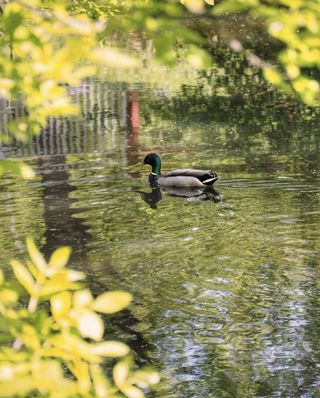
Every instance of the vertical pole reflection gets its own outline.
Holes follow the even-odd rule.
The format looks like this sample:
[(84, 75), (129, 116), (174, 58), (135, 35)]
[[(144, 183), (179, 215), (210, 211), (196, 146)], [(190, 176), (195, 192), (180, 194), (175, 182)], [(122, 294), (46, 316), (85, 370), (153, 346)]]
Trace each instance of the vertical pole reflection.
[(106, 150), (108, 147), (108, 118), (109, 114), (108, 107), (108, 84), (106, 83), (104, 83), (104, 94), (103, 98), (104, 108), (104, 116), (103, 120), (104, 132), (104, 149)]
[(115, 98), (114, 87), (112, 87), (111, 94), (111, 136), (112, 150), (115, 149), (115, 135), (116, 131), (115, 114)]
[(127, 92), (125, 87), (121, 87), (121, 95), (119, 101), (119, 119), (121, 124), (122, 138), (121, 149), (123, 162), (123, 166), (126, 167), (128, 163), (127, 156), (127, 103)]
[[(78, 113), (75, 118), (75, 122), (76, 138), (77, 153), (80, 153), (81, 151), (81, 142), (82, 140), (80, 128), (80, 116)], [(77, 105), (78, 109), (80, 109), (80, 100), (79, 91), (80, 87), (76, 87), (75, 90), (75, 101)]]
[(129, 91), (127, 95), (128, 96), (127, 109), (127, 123), (128, 127), (127, 144), (127, 149), (128, 163), (133, 164), (137, 163), (139, 151), (138, 150), (139, 145), (140, 129), (140, 112), (139, 97), (139, 93), (136, 89), (135, 91)]
[(97, 144), (98, 150), (103, 150), (102, 141), (101, 120), (102, 115), (101, 108), (101, 84), (102, 83), (98, 82), (96, 84), (96, 102), (97, 108), (96, 117), (97, 129), (96, 127), (97, 140)]

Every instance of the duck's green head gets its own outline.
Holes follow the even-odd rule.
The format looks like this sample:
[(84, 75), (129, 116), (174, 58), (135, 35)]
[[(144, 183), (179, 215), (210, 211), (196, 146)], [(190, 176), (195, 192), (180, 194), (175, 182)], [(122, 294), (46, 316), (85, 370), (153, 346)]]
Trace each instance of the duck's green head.
[(155, 153), (149, 153), (144, 159), (144, 164), (150, 164), (152, 167), (152, 172), (159, 175), (161, 174), (161, 160), (159, 155)]

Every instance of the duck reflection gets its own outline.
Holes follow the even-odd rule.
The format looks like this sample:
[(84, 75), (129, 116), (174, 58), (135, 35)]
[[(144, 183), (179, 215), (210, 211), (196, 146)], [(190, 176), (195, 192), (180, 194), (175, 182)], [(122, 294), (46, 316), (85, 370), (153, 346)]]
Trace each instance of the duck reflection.
[(135, 191), (140, 194), (142, 200), (148, 204), (152, 209), (157, 209), (157, 204), (162, 198), (162, 196), (161, 191), (159, 187), (155, 188), (152, 188), (151, 192)]
[(136, 192), (140, 194), (142, 200), (148, 204), (152, 209), (157, 209), (157, 205), (162, 199), (162, 195), (161, 190), (167, 194), (171, 196), (185, 198), (196, 198), (201, 201), (212, 201), (216, 203), (221, 202), (221, 197), (218, 191), (211, 186), (200, 189), (180, 188), (172, 187), (168, 187), (160, 189), (160, 186), (151, 186), (152, 190), (150, 192), (146, 192), (137, 190)]

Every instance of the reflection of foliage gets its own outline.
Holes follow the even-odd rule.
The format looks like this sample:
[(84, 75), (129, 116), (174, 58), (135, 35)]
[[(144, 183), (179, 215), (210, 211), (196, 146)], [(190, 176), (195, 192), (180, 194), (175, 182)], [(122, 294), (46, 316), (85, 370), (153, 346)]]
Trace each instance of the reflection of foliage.
[[(268, 155), (289, 155), (296, 160), (299, 168), (308, 168), (312, 169), (320, 162), (318, 134), (319, 128), (319, 112), (318, 108), (309, 107), (282, 94), (266, 82), (259, 71), (247, 65), (240, 54), (231, 54), (229, 50), (221, 49), (216, 51), (216, 55), (220, 62), (209, 72), (199, 74), (197, 85), (188, 85), (182, 86), (181, 90), (165, 100), (158, 97), (141, 104), (142, 116), (146, 115), (145, 130), (149, 134), (144, 134), (150, 147), (158, 144), (150, 142), (150, 138), (160, 130), (163, 131), (163, 139), (167, 143), (187, 145), (189, 136), (191, 148), (197, 141), (216, 148), (216, 157), (221, 152), (230, 159), (235, 156), (245, 156), (247, 165), (255, 163), (257, 156)], [(181, 128), (172, 130), (172, 120)], [(298, 165), (302, 156), (307, 163)]]
[[(11, 261), (14, 274), (19, 283), (27, 292), (30, 298), (27, 310), (18, 305), (20, 289), (13, 289), (5, 279), (0, 269), (0, 299), (1, 327), (5, 332), (5, 336), (12, 347), (3, 347), (0, 351), (0, 397), (25, 396), (31, 393), (35, 396), (62, 397), (95, 397), (106, 398), (119, 397), (119, 392), (130, 398), (141, 398), (145, 395), (138, 387), (145, 388), (158, 381), (158, 374), (143, 370), (134, 371), (130, 369), (131, 359), (127, 356), (129, 352), (128, 346), (118, 341), (101, 341), (104, 334), (104, 325), (99, 313), (112, 314), (125, 308), (131, 302), (131, 294), (119, 291), (103, 293), (94, 299), (89, 290), (80, 288), (79, 281), (85, 277), (82, 273), (66, 268), (70, 253), (69, 248), (65, 247), (56, 250), (47, 263), (32, 241), (28, 240), (27, 245), (31, 260), (26, 266), (15, 260)], [(113, 378), (115, 385), (111, 385), (102, 367), (105, 358), (124, 358), (113, 367)], [(50, 304), (50, 315), (44, 306)]]
[[(0, 244), (1, 258), (4, 265), (10, 258), (24, 252), (24, 241), (27, 236), (32, 235), (38, 241), (40, 241), (45, 231), (45, 225), (42, 218), (44, 209), (41, 190), (33, 188), (39, 184), (39, 179), (38, 175), (32, 182), (24, 180), (20, 175), (6, 173), (1, 177), (0, 194), (0, 216), (1, 220), (0, 229)], [(35, 208), (37, 215), (35, 217)], [(14, 247), (15, 253), (12, 252)]]

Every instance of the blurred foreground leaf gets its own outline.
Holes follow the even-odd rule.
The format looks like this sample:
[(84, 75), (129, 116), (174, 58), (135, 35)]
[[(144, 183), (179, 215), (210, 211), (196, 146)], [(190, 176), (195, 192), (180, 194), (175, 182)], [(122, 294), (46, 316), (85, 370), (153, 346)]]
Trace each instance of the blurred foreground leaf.
[[(52, 255), (48, 264), (32, 240), (28, 238), (27, 247), (31, 260), (27, 267), (17, 260), (10, 261), (14, 275), (30, 297), (27, 309), (23, 308), (19, 299), (20, 289), (15, 290), (8, 285), (2, 271), (0, 269), (0, 320), (6, 327), (8, 345), (0, 347), (0, 397), (46, 396), (51, 397), (93, 398), (98, 397), (114, 398), (123, 396), (132, 397), (145, 397), (142, 389), (147, 388), (158, 380), (154, 371), (132, 370), (132, 361), (129, 356), (130, 350), (125, 343), (117, 341), (100, 341), (104, 334), (104, 323), (102, 317), (95, 312), (113, 313), (126, 307), (132, 299), (131, 295), (124, 292), (107, 292), (94, 299), (90, 291), (82, 288), (75, 281), (83, 278), (83, 273), (66, 268), (71, 249), (64, 247), (56, 250)], [(115, 365), (114, 381), (108, 378), (101, 366), (107, 358), (124, 358)], [(44, 303), (39, 307), (40, 299)]]

